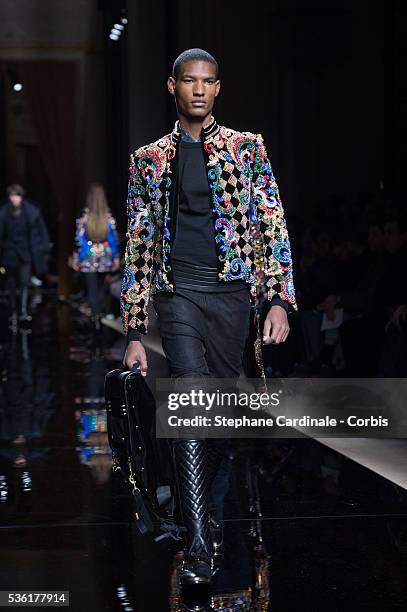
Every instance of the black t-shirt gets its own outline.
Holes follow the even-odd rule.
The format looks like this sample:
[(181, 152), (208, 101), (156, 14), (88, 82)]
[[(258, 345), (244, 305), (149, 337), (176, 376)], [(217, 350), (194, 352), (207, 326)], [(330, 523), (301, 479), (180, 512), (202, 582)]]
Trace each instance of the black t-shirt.
[(242, 278), (234, 281), (219, 281), (217, 277), (217, 256), (215, 238), (214, 218), (207, 175), (207, 169), (201, 142), (192, 142), (181, 140), (178, 153), (178, 205), (177, 226), (172, 256), (175, 289), (180, 288), (188, 288), (199, 291), (233, 291), (246, 288), (248, 291), (248, 286)]

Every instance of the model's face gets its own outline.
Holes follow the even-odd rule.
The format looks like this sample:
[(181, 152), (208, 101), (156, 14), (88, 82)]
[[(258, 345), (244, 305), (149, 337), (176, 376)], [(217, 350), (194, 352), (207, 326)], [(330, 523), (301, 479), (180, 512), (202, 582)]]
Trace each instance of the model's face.
[(199, 60), (192, 60), (182, 64), (179, 76), (176, 81), (172, 76), (168, 80), (168, 90), (175, 98), (178, 112), (188, 118), (198, 120), (204, 118), (212, 112), (213, 106), (220, 89), (220, 82), (216, 75), (216, 67), (211, 63)]
[(14, 207), (18, 207), (21, 206), (22, 200), (22, 195), (12, 194), (9, 196), (9, 199)]

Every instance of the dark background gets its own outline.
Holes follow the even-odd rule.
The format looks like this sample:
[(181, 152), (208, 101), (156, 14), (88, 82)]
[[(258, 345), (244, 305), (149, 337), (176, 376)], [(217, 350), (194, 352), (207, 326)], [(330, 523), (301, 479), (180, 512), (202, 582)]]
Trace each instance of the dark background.
[[(373, 208), (376, 215), (404, 206), (404, 164), (406, 109), (406, 44), (407, 7), (400, 1), (317, 2), (275, 1), (242, 4), (209, 0), (158, 0), (152, 5), (142, 2), (118, 0), (41, 0), (4, 0), (0, 6), (1, 124), (0, 179), (2, 193), (9, 182), (21, 182), (42, 207), (56, 246), (61, 292), (69, 290), (70, 274), (64, 263), (71, 247), (73, 223), (90, 181), (99, 180), (107, 187), (110, 203), (121, 230), (125, 232), (128, 152), (169, 132), (175, 119), (173, 100), (166, 91), (166, 80), (175, 56), (187, 47), (200, 46), (211, 52), (220, 62), (222, 90), (215, 113), (219, 123), (238, 129), (263, 133), (289, 219), (299, 217), (305, 225), (319, 220), (332, 227), (339, 209), (350, 227), (356, 227)], [(110, 27), (124, 15), (129, 21), (119, 41), (109, 40)], [(12, 92), (13, 77), (26, 82), (22, 93)]]

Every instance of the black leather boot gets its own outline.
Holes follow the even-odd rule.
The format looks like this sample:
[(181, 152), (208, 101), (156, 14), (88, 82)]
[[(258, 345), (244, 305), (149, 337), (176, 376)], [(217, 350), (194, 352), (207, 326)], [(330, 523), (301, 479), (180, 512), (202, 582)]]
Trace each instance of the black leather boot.
[(210, 585), (212, 578), (212, 557), (213, 553), (209, 520), (208, 497), (208, 482), (206, 440), (175, 440), (174, 445), (174, 459), (180, 505), (181, 519), (187, 530), (187, 543), (180, 575), (181, 585), (204, 584)]

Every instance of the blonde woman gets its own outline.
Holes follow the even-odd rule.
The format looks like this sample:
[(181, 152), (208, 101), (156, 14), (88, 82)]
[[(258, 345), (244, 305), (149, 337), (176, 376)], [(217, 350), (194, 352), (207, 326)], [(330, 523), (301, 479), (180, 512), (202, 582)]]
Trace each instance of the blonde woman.
[(103, 311), (106, 297), (106, 291), (105, 278), (107, 273), (117, 271), (120, 266), (120, 252), (115, 220), (110, 211), (103, 186), (99, 184), (92, 184), (88, 191), (85, 207), (81, 215), (76, 221), (75, 248), (72, 258), (71, 266), (75, 270), (83, 273), (86, 285), (87, 297), (91, 310), (92, 319), (95, 325), (99, 330), (101, 313)]

